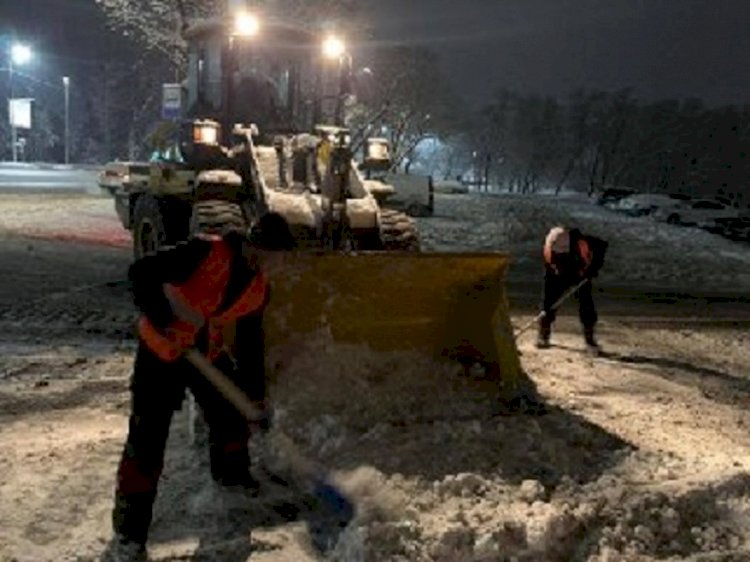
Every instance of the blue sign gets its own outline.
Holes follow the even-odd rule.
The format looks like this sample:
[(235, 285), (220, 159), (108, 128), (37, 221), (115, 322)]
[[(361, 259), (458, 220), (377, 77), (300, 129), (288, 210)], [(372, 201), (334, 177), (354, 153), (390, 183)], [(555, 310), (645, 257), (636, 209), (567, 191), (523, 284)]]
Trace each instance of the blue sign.
[(177, 120), (181, 118), (182, 114), (182, 89), (180, 84), (164, 84), (163, 87), (162, 112), (162, 118), (166, 120)]

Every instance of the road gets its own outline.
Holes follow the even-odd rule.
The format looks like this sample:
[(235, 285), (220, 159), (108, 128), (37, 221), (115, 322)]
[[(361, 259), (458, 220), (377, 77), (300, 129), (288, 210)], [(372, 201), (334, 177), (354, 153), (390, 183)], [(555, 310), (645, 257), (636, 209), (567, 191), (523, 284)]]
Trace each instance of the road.
[(31, 191), (46, 192), (80, 192), (94, 194), (99, 194), (99, 189), (97, 182), (97, 171), (92, 167), (68, 167), (60, 165), (9, 163), (2, 162), (0, 166), (0, 193), (27, 192)]
[[(512, 321), (521, 326), (535, 311), (541, 282), (540, 243), (548, 226), (584, 216), (587, 227), (612, 240), (610, 259), (594, 287), (602, 318), (599, 335), (606, 354), (597, 360), (581, 353), (583, 343), (574, 303), (567, 303), (554, 328), (552, 349), (536, 351), (533, 330), (518, 340), (523, 368), (549, 407), (547, 416), (445, 416), (444, 410), (468, 412), (481, 403), (460, 395), (472, 382), (465, 377), (429, 389), (439, 394), (439, 416), (416, 423), (377, 423), (363, 431), (347, 430), (338, 411), (288, 397), (301, 386), (289, 384), (287, 375), (324, 380), (316, 345), (286, 350), (289, 356), (269, 361), (280, 384), (271, 390), (282, 424), (301, 451), (336, 474), (336, 482), (357, 505), (357, 520), (343, 535), (334, 560), (375, 559), (430, 560), (498, 560), (501, 552), (520, 560), (602, 562), (606, 560), (750, 560), (750, 423), (747, 325), (729, 320), (749, 308), (748, 248), (704, 233), (609, 214), (597, 206), (541, 198), (438, 197), (441, 218), (419, 219), (426, 247), (467, 252), (501, 248), (516, 256), (507, 277)], [(95, 562), (111, 533), (112, 486), (127, 427), (136, 313), (125, 283), (104, 284), (125, 279), (131, 258), (128, 235), (114, 215), (111, 197), (67, 192), (0, 195), (0, 452), (0, 560)], [(149, 545), (151, 560), (246, 560), (311, 562), (325, 559), (311, 555), (303, 515), (312, 511), (296, 491), (265, 480), (251, 510), (224, 513), (222, 497), (215, 495), (204, 447), (193, 447), (187, 408), (174, 417)], [(388, 375), (405, 383), (423, 374), (416, 368), (394, 373), (397, 356), (372, 357), (366, 347), (350, 346), (336, 377), (360, 370), (362, 383), (346, 387), (377, 393)], [(417, 396), (413, 408), (437, 402)], [(302, 423), (288, 421), (309, 407)]]

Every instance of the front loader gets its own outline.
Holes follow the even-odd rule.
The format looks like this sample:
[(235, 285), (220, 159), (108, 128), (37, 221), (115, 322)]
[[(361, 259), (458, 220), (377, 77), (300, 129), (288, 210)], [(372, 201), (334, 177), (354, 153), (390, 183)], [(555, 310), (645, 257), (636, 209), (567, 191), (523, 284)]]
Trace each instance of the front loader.
[(283, 217), (295, 237), (297, 249), (271, 261), (268, 269), (273, 293), (265, 319), (267, 357), (272, 401), (298, 427), (323, 415), (333, 416), (347, 427), (363, 430), (377, 423), (408, 423), (440, 418), (489, 415), (529, 389), (521, 369), (509, 319), (503, 280), (509, 261), (507, 254), (421, 254), (414, 220), (383, 205), (394, 188), (369, 178), (353, 157), (349, 132), (340, 123), (322, 126), (325, 79), (311, 70), (319, 63), (318, 36), (292, 26), (267, 23), (252, 39), (231, 34), (225, 21), (209, 21), (193, 27), (185, 34), (189, 47), (186, 112), (190, 119), (174, 126), (148, 170), (116, 192), (118, 213), (133, 234), (135, 258), (186, 239), (193, 202), (210, 199), (220, 205), (240, 204), (250, 232), (269, 212)]

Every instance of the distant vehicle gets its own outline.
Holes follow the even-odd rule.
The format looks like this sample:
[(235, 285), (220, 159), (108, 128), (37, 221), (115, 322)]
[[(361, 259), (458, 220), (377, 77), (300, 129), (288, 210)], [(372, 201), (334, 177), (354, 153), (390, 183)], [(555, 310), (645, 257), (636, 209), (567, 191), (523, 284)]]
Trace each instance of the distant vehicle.
[(101, 170), (98, 177), (98, 183), (101, 189), (113, 193), (117, 189), (122, 188), (125, 179), (128, 175), (128, 163), (124, 162), (113, 162), (107, 164), (104, 169)]
[(465, 194), (469, 193), (469, 186), (458, 180), (436, 180), (434, 183), (434, 189), (435, 193), (446, 194)]
[(650, 215), (657, 216), (663, 212), (679, 208), (682, 202), (667, 194), (636, 194), (624, 197), (613, 203), (605, 204), (610, 209), (632, 216), (641, 216)]
[(386, 207), (404, 212), (413, 217), (428, 217), (434, 214), (434, 185), (432, 176), (427, 176), (389, 172), (383, 178), (386, 183), (392, 185), (395, 191), (387, 200)]
[(632, 188), (622, 187), (616, 188), (607, 188), (602, 191), (597, 198), (596, 203), (599, 205), (608, 206), (613, 204), (626, 197), (636, 194), (636, 190)]
[(716, 200), (708, 199), (694, 199), (696, 200), (681, 201), (675, 208), (664, 208), (655, 213), (655, 218), (665, 220), (669, 223), (690, 226), (695, 226), (709, 230), (719, 228), (716, 221), (719, 219), (736, 219), (741, 217), (741, 212)]
[(99, 174), (98, 183), (101, 189), (110, 193), (114, 199), (116, 213), (123, 224), (128, 224), (130, 220), (130, 201), (132, 192), (142, 191), (148, 184), (150, 176), (150, 163), (144, 162), (117, 161), (108, 163)]

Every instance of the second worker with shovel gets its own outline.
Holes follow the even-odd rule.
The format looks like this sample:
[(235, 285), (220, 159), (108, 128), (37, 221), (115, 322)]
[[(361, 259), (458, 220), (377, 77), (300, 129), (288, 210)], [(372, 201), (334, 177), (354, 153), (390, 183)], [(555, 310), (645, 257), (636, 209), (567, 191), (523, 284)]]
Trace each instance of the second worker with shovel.
[(592, 355), (598, 355), (600, 351), (595, 335), (595, 328), (598, 318), (593, 299), (591, 279), (597, 275), (603, 264), (608, 243), (596, 237), (585, 235), (578, 229), (571, 229), (561, 226), (556, 226), (550, 230), (545, 239), (543, 250), (543, 255), (545, 270), (542, 304), (542, 313), (539, 319), (537, 347), (543, 349), (549, 347), (552, 326), (556, 316), (556, 307), (560, 304), (560, 300), (570, 289), (578, 287), (575, 292), (579, 305), (579, 316), (582, 323), (586, 348)]

